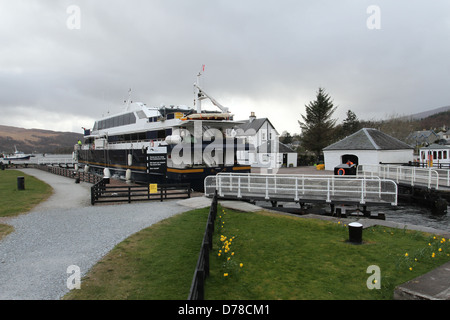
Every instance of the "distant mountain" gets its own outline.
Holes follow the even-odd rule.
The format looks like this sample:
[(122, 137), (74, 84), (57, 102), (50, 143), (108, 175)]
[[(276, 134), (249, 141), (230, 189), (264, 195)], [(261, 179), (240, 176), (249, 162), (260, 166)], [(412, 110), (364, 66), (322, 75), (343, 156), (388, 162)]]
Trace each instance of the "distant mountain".
[(445, 112), (450, 111), (450, 106), (445, 106), (443, 107), (442, 107), (426, 111), (415, 114), (410, 115), (405, 117), (406, 118), (414, 120), (419, 120), (424, 119), (431, 116), (436, 114)]
[(70, 132), (60, 132), (38, 129), (27, 129), (9, 126), (0, 125), (0, 152), (9, 153), (13, 153), (16, 145), (18, 150), (27, 153), (48, 153), (65, 154), (73, 152), (73, 147), (79, 139), (83, 139), (83, 135), (81, 134)]

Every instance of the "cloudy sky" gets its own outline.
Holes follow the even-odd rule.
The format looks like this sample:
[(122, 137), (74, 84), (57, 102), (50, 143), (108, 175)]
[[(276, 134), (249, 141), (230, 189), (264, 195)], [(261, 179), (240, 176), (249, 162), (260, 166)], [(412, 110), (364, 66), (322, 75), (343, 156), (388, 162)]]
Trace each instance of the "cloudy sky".
[(450, 1), (446, 0), (370, 0), (326, 0), (320, 1), (284, 0), (71, 0), (0, 0), (0, 124), (31, 128), (81, 132), (81, 127), (91, 127), (95, 119), (105, 114), (120, 111), (131, 87), (133, 100), (152, 105), (193, 105), (193, 83), (203, 63), (206, 67), (202, 80), (205, 91), (231, 110), (237, 119), (246, 119), (253, 110), (258, 117), (268, 117), (279, 131), (300, 132), (297, 121), (305, 111), (305, 104), (314, 99), (319, 87), (324, 87), (338, 108), (334, 116), (342, 122), (348, 109), (354, 111), (360, 119), (380, 119), (394, 114), (405, 115), (450, 105)]

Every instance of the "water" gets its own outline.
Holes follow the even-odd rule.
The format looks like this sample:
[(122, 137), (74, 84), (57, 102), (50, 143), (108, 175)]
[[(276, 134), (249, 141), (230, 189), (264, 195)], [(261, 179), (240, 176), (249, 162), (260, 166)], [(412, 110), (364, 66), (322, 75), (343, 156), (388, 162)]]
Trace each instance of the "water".
[(367, 209), (370, 210), (374, 213), (384, 213), (386, 216), (386, 220), (389, 221), (414, 225), (424, 226), (446, 231), (450, 231), (450, 207), (447, 214), (439, 215), (432, 214), (431, 210), (427, 208), (418, 206), (402, 206), (400, 205), (395, 207), (372, 207)]
[[(377, 214), (384, 213), (387, 221), (388, 221), (410, 225), (414, 225), (428, 227), (444, 231), (450, 232), (450, 207), (448, 207), (448, 214), (436, 215), (431, 212), (431, 209), (415, 205), (399, 205), (397, 206), (370, 206), (366, 208), (373, 214)], [(330, 212), (330, 206), (323, 204), (313, 204), (313, 207), (308, 212), (312, 213), (325, 214), (325, 212)], [(299, 209), (299, 205), (294, 203), (283, 203), (279, 202), (278, 204), (282, 204), (284, 208), (294, 208)], [(270, 209), (275, 209), (270, 207), (270, 202), (257, 202), (256, 205), (267, 207)]]

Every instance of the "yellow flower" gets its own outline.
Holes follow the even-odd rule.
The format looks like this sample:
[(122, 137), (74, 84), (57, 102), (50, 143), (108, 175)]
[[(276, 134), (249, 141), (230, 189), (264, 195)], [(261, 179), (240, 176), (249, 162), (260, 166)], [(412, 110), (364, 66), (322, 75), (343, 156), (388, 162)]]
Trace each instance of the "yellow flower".
[(408, 253), (405, 253), (405, 257), (408, 257)]
[(228, 257), (227, 260), (228, 261), (232, 258)]
[(417, 258), (414, 259), (416, 263), (418, 260)]
[(240, 263), (239, 267), (240, 265), (241, 269), (243, 267), (243, 263)]
[(441, 252), (442, 250), (442, 248), (439, 248), (438, 251)]
[(431, 243), (428, 243), (428, 246), (431, 246)]
[(228, 276), (228, 273), (225, 273), (223, 274), (225, 278), (226, 277)]
[(409, 270), (412, 271), (412, 267), (410, 267)]
[(221, 255), (221, 253), (218, 253), (219, 258)]
[(234, 256), (234, 252), (232, 252), (231, 255)]
[(434, 258), (435, 257), (435, 253), (433, 252), (431, 257)]

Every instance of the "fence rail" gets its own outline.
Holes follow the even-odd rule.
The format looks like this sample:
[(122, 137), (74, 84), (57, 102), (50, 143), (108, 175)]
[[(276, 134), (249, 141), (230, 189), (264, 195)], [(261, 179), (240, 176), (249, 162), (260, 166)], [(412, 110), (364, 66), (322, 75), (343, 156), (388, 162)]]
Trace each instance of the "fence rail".
[(212, 240), (214, 229), (214, 224), (217, 214), (217, 192), (215, 192), (211, 204), (207, 222), (199, 256), (193, 278), (188, 299), (189, 300), (204, 300), (204, 283), (207, 276), (209, 276), (209, 255), (212, 248)]
[(444, 169), (422, 168), (411, 166), (405, 166), (384, 164), (382, 165), (359, 165), (357, 171), (357, 177), (367, 177), (374, 175), (384, 179), (391, 179), (398, 183), (408, 184), (412, 186), (425, 186), (429, 189), (433, 188), (438, 190), (440, 186), (450, 187), (450, 171)]
[(215, 176), (208, 176), (205, 180), (205, 196), (211, 196), (217, 190), (219, 196), (224, 198), (273, 200), (299, 202), (314, 201), (332, 203), (355, 203), (366, 204), (371, 203), (397, 205), (397, 186), (394, 181), (380, 178), (374, 176), (361, 178), (355, 177), (351, 177), (312, 175), (270, 175), (227, 173), (220, 173)]
[(190, 198), (191, 192), (190, 184), (158, 184), (156, 192), (151, 192), (149, 185), (133, 185), (111, 186), (106, 183), (107, 179), (102, 179), (91, 187), (91, 204), (111, 202), (126, 202), (152, 200), (158, 200), (162, 201), (165, 199), (179, 199)]
[(81, 181), (90, 183), (94, 184), (102, 180), (103, 178), (102, 176), (89, 172), (85, 172), (81, 170), (76, 170), (67, 168), (63, 168), (58, 166), (39, 165), (35, 168), (55, 174), (70, 178), (77, 179)]

